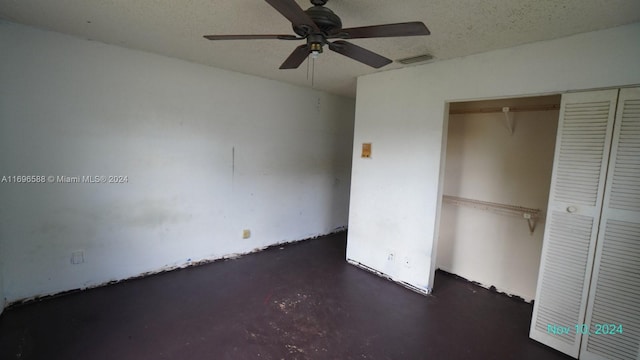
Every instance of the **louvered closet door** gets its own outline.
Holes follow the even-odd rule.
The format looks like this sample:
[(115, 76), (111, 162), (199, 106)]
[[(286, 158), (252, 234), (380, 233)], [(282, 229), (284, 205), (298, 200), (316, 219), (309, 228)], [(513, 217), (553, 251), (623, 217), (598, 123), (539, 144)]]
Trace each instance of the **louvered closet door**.
[(576, 333), (576, 325), (584, 323), (588, 288), (592, 266), (605, 181), (618, 89), (594, 92), (569, 94), (563, 95), (557, 136), (552, 179), (539, 275), (538, 279), (530, 337), (551, 347), (577, 358), (580, 347), (581, 335)]
[(580, 359), (640, 359), (640, 89), (621, 89), (619, 98), (611, 154), (597, 246), (586, 320), (591, 332), (583, 338)]

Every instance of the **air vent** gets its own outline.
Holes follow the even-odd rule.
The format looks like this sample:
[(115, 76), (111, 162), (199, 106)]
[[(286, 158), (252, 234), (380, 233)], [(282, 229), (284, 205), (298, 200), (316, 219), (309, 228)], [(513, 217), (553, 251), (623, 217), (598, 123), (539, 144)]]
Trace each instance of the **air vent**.
[(425, 62), (433, 59), (433, 56), (429, 54), (424, 54), (422, 55), (417, 56), (396, 60), (396, 61), (403, 64), (412, 64), (421, 62)]

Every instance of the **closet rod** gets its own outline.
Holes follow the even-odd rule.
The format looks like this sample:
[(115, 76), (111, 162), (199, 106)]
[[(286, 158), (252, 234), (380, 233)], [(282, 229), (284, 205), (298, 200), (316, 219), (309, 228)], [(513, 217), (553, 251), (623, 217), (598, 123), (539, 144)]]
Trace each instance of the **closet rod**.
[(496, 203), (447, 195), (443, 195), (443, 202), (460, 206), (465, 206), (488, 211), (504, 215), (510, 215), (517, 216), (524, 219), (528, 222), (530, 233), (533, 234), (538, 219), (541, 218), (541, 210), (519, 206)]
[[(548, 104), (546, 105), (540, 105), (518, 106), (510, 106), (509, 109), (510, 112), (520, 112), (537, 111), (541, 111), (560, 110), (560, 104)], [(469, 109), (458, 109), (450, 110), (449, 115), (465, 114), (492, 113), (499, 113), (503, 112), (503, 107), (485, 107), (487, 108)]]

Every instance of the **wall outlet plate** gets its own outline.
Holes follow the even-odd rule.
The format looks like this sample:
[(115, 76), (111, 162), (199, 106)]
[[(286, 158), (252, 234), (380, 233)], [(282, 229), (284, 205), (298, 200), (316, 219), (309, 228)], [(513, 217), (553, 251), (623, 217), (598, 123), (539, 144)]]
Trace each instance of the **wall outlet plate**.
[(83, 251), (74, 251), (76, 252), (72, 252), (71, 259), (71, 264), (77, 265), (78, 264), (84, 263), (84, 255)]
[(244, 229), (242, 233), (242, 237), (243, 239), (247, 239), (251, 237), (251, 231), (248, 229)]

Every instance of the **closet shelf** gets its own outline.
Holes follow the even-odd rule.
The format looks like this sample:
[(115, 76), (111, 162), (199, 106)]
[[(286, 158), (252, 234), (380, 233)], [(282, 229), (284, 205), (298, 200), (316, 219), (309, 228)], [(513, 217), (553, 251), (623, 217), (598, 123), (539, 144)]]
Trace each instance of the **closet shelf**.
[[(449, 115), (468, 114), (499, 113), (504, 112), (504, 106), (496, 106), (492, 107), (488, 107), (469, 109), (450, 109)], [(543, 105), (523, 106), (509, 106), (509, 112), (523, 112), (540, 111), (544, 111), (559, 110), (560, 108), (559, 104), (541, 104)]]
[(483, 201), (447, 195), (443, 195), (443, 202), (459, 206), (464, 206), (491, 212), (502, 215), (516, 216), (527, 220), (530, 232), (532, 235), (534, 233), (535, 227), (538, 220), (542, 217), (540, 209), (535, 209), (512, 205)]

